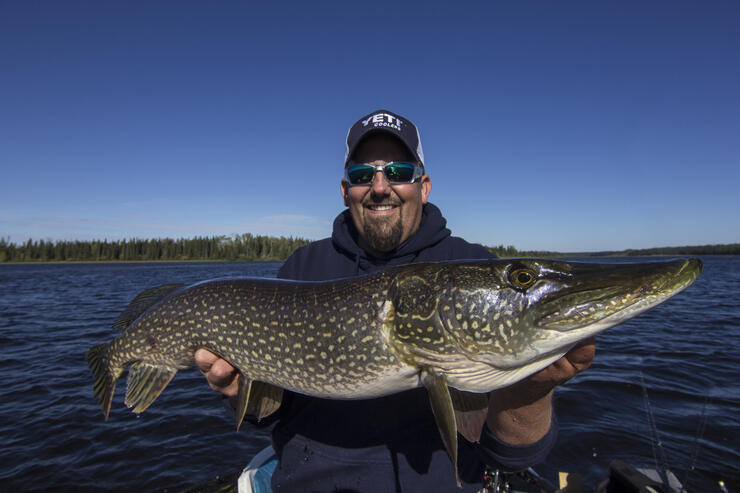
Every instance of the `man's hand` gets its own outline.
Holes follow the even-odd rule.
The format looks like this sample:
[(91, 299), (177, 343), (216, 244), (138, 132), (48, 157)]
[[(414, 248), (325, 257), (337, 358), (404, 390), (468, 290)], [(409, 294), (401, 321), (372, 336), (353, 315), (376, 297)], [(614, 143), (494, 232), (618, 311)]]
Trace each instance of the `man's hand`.
[(230, 398), (235, 398), (238, 392), (238, 373), (236, 369), (225, 360), (213, 353), (205, 349), (198, 349), (195, 354), (195, 362), (199, 369), (205, 376), (211, 388)]
[(542, 438), (549, 430), (552, 412), (552, 394), (555, 387), (564, 383), (577, 374), (585, 370), (592, 364), (595, 354), (595, 339), (592, 337), (579, 343), (561, 358), (547, 367), (514, 385), (492, 392), (491, 396), (487, 421), (489, 429), (501, 440), (512, 445), (525, 445), (533, 443)]
[(595, 357), (595, 338), (591, 337), (580, 342), (561, 358), (547, 367), (532, 375), (517, 385), (526, 384), (527, 392), (518, 394), (521, 404), (539, 399), (559, 385), (563, 384), (579, 373), (590, 367)]

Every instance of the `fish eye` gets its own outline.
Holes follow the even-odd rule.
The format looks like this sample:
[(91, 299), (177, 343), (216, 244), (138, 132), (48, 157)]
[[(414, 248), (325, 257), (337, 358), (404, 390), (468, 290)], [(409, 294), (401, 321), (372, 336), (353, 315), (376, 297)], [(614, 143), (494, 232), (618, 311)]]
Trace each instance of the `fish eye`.
[(509, 274), (509, 280), (514, 287), (520, 289), (525, 289), (531, 287), (535, 283), (536, 279), (536, 273), (532, 269), (524, 268), (519, 268), (512, 270)]

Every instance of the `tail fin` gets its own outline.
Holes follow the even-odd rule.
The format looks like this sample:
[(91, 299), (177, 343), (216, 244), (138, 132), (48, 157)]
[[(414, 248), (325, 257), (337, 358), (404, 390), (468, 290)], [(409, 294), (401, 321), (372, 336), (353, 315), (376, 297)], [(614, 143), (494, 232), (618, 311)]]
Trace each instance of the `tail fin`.
[(108, 349), (110, 345), (106, 343), (95, 346), (89, 350), (86, 356), (86, 361), (95, 378), (94, 387), (94, 394), (100, 403), (107, 422), (115, 389), (116, 381), (120, 374), (116, 375), (112, 372), (109, 366)]

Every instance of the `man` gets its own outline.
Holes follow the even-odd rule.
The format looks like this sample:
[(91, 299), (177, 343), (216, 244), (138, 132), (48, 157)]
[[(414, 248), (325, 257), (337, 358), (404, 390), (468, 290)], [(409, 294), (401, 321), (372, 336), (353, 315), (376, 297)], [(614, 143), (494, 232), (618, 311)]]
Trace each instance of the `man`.
[[(555, 442), (557, 426), (552, 411), (552, 389), (591, 365), (594, 355), (593, 339), (576, 347), (560, 360), (518, 384), (491, 393), (489, 412), (480, 445), (459, 439), (459, 466), (463, 489), (456, 488), (453, 469), (440, 438), (424, 388), (376, 399), (348, 401), (320, 399), (286, 392), (273, 433), (273, 444), (280, 462), (272, 478), (273, 491), (336, 491), (379, 492), (478, 491), (485, 464), (518, 470), (542, 461)], [(428, 201), (432, 183), (424, 168), (424, 158), (417, 129), (408, 119), (381, 109), (359, 120), (349, 129), (344, 176), (340, 188), (346, 209), (335, 219), (332, 236), (296, 250), (280, 269), (277, 277), (304, 280), (325, 280), (374, 272), (386, 266), (414, 262), (493, 257), (485, 248), (452, 236), (438, 208)], [(212, 388), (230, 397), (236, 396), (238, 377), (232, 365), (204, 350), (197, 351), (196, 361)]]

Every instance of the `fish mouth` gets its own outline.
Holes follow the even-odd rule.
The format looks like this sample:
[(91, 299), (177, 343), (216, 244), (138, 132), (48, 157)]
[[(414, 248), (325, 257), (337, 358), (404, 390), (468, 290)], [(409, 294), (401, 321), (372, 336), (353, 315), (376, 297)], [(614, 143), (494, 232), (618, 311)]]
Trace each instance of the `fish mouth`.
[(586, 337), (623, 322), (665, 301), (689, 286), (701, 274), (702, 262), (697, 259), (687, 259), (682, 261), (655, 262), (643, 264), (624, 264), (611, 266), (608, 271), (597, 271), (581, 277), (578, 281), (558, 292), (554, 293), (551, 300), (544, 300), (541, 311), (536, 319), (536, 327), (541, 330), (561, 332)]

